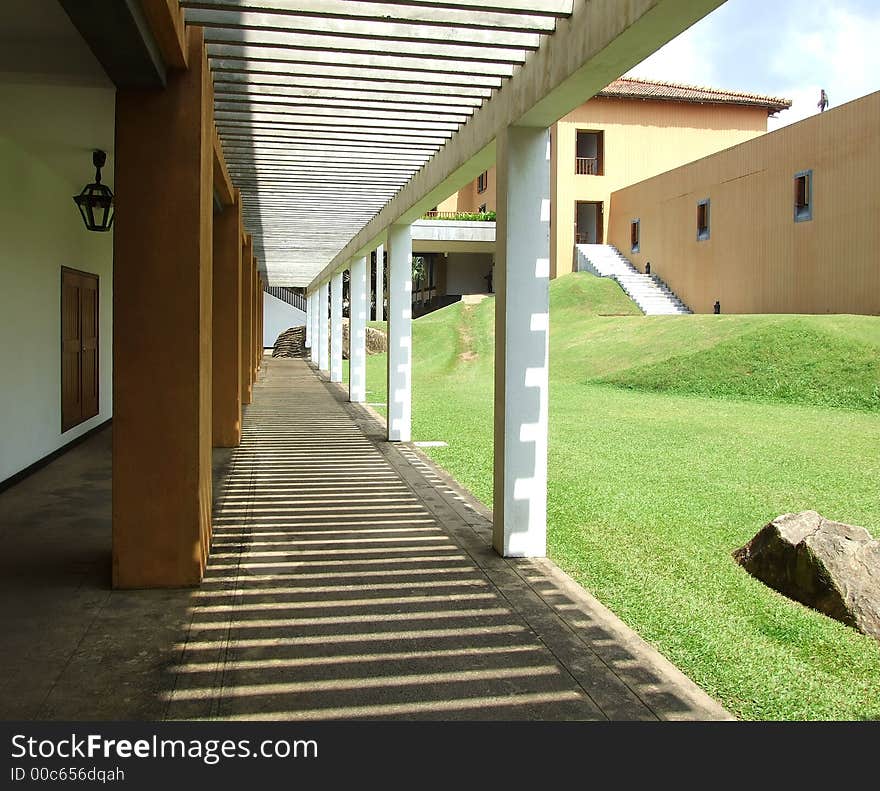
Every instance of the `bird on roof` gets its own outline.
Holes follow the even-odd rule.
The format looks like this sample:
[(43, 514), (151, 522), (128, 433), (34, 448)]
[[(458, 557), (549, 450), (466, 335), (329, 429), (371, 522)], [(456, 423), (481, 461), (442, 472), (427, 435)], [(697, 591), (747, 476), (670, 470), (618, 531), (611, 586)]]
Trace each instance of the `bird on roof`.
[(817, 106), (818, 106), (820, 112), (824, 112), (827, 108), (829, 104), (828, 96), (824, 89), (820, 89), (820, 99)]

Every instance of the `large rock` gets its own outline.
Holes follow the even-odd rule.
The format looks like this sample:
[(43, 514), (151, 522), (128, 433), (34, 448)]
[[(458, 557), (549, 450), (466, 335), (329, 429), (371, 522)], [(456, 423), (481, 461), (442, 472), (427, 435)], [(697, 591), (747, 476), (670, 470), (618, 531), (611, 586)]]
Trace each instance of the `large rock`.
[(814, 510), (781, 515), (761, 529), (749, 543), (734, 552), (734, 558), (751, 574), (782, 594), (824, 613), (880, 640), (880, 541), (874, 540), (865, 528), (827, 520)]
[(272, 357), (277, 358), (282, 357), (286, 358), (297, 357), (301, 357), (304, 351), (305, 335), (305, 326), (297, 326), (284, 331), (278, 336), (274, 345), (272, 353)]
[[(387, 351), (387, 338), (386, 333), (381, 330), (367, 326), (366, 331), (366, 351), (368, 355), (383, 353)], [(343, 358), (348, 360), (350, 355), (349, 334), (349, 329), (350, 323), (348, 318), (343, 318), (343, 324), (342, 328), (343, 336)]]

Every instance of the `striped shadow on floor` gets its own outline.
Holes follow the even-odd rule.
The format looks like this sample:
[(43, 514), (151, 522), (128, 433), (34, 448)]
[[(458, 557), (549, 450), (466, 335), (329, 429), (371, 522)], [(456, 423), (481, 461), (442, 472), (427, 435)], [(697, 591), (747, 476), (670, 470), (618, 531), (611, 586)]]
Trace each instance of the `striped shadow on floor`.
[(192, 620), (164, 694), (168, 719), (270, 719), (295, 720), (408, 718), (417, 719), (703, 719), (725, 717), (725, 712), (640, 641), (597, 604), (546, 561), (511, 562), (496, 556), (486, 541), (487, 516), (469, 505), (467, 494), (408, 445), (398, 449), (383, 441), (380, 427), (363, 408), (345, 403), (343, 391), (324, 382), (304, 360), (267, 360), (251, 406), (247, 408), (243, 438), (215, 500), (214, 540), (206, 578), (192, 608)]

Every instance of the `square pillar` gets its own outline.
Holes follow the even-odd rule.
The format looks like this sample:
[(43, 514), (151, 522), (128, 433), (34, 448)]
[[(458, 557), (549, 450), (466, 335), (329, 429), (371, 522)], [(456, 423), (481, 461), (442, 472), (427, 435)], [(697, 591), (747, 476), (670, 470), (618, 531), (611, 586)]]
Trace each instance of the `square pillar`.
[(115, 194), (117, 211), (114, 230), (113, 357), (112, 575), (114, 588), (143, 588), (196, 586), (202, 578), (210, 540), (212, 496), (211, 461), (212, 429), (212, 210), (213, 172), (212, 85), (201, 27), (186, 28), (189, 69), (169, 72), (165, 89), (119, 89), (116, 94)]
[(350, 290), (349, 361), (350, 367), (349, 396), (350, 402), (361, 403), (366, 402), (366, 332), (368, 305), (367, 300), (367, 259), (363, 257), (355, 260), (352, 264), (350, 272)]
[(306, 309), (305, 328), (304, 348), (310, 349), (312, 344), (312, 326), (313, 304), (313, 295), (309, 292), (306, 296)]
[(234, 447), (240, 445), (241, 429), (241, 272), (242, 254), (241, 239), (242, 229), (241, 194), (235, 189), (235, 203), (213, 217), (213, 264), (212, 343), (213, 399), (212, 406), (213, 446), (218, 447)]
[(385, 284), (384, 270), (385, 254), (383, 245), (379, 245), (376, 252), (375, 302), (376, 306), (375, 312), (376, 321), (381, 321), (385, 319), (384, 312)]
[(242, 403), (246, 405), (252, 403), (252, 335), (253, 293), (251, 272), (253, 259), (253, 237), (248, 233), (243, 251), (242, 270), (242, 313), (241, 317), (242, 337), (241, 386)]
[(319, 310), (320, 302), (319, 298), (320, 292), (320, 287), (312, 292), (312, 328), (311, 332), (312, 338), (312, 345), (310, 353), (310, 359), (313, 364), (318, 366), (320, 361), (319, 357), (320, 353), (319, 320)]
[(411, 382), (412, 336), (411, 326), (412, 258), (411, 226), (407, 223), (389, 227), (387, 244), (389, 254), (388, 303), (387, 437), (389, 441), (409, 442), (411, 438)]
[(257, 367), (258, 371), (262, 369), (263, 365), (263, 352), (264, 348), (263, 329), (263, 312), (264, 308), (263, 285), (263, 275), (258, 273), (257, 278), (257, 296), (255, 302), (257, 321), (256, 346), (257, 358)]
[(319, 298), (318, 313), (319, 361), (318, 363), (320, 371), (329, 372), (329, 333), (328, 298), (329, 284), (325, 282), (319, 288), (318, 292)]
[(260, 296), (259, 275), (257, 269), (257, 261), (255, 257), (252, 271), (253, 287), (252, 310), (252, 379), (255, 383), (260, 364), (258, 349), (261, 345), (261, 341), (259, 338), (259, 304)]
[(342, 307), (343, 273), (339, 272), (333, 275), (331, 282), (330, 327), (330, 382), (342, 382), (342, 318)]
[(497, 137), (497, 218), (495, 282), (496, 294), (495, 340), (494, 483), (494, 512), (493, 545), (505, 557), (542, 557), (546, 552), (548, 399), (549, 249), (549, 133), (546, 129), (509, 127)]

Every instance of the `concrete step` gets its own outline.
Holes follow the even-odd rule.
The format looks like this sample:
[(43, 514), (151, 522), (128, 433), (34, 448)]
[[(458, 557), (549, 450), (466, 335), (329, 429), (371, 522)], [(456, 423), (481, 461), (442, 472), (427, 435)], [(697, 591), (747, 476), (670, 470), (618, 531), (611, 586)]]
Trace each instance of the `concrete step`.
[(617, 249), (609, 245), (576, 245), (579, 264), (601, 276), (615, 279), (624, 291), (646, 315), (685, 315), (691, 313), (685, 304), (656, 276), (639, 272)]

